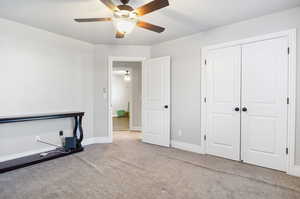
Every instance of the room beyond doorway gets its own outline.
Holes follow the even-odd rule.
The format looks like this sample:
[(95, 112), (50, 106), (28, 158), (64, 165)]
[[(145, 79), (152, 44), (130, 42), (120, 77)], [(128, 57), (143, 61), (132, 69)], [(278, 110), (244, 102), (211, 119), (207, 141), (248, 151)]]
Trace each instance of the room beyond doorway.
[(109, 113), (110, 123), (110, 129), (109, 131), (112, 137), (116, 132), (125, 131), (130, 131), (141, 132), (142, 126), (142, 64), (143, 58), (112, 58), (111, 56), (109, 68), (110, 72), (109, 79), (110, 84), (109, 91), (109, 99), (110, 109)]
[(124, 116), (120, 117), (116, 116), (113, 116), (113, 129), (114, 133), (116, 131), (128, 131), (129, 129), (129, 116)]

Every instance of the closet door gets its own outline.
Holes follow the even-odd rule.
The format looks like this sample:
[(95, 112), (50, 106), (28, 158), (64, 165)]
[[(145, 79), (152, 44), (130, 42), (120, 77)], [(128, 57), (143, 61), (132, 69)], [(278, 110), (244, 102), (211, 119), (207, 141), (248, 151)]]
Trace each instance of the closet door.
[(286, 156), (285, 152), (287, 136), (287, 107), (288, 55), (287, 50), (288, 46), (288, 42), (287, 38), (283, 37), (274, 39), (243, 45), (242, 50), (242, 134), (242, 142), (243, 158), (245, 162), (252, 164), (284, 171), (286, 170)]
[(240, 47), (231, 47), (222, 49), (209, 50), (207, 55), (208, 61), (206, 69), (207, 73), (207, 147), (207, 153), (210, 154), (234, 160), (240, 160), (240, 95), (241, 49)]

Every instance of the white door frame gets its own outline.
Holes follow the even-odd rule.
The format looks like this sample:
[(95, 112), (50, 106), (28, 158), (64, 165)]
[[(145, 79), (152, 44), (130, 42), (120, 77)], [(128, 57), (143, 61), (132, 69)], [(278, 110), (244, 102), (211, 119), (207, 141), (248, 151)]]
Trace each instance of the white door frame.
[[(131, 62), (139, 62), (143, 63), (144, 59), (145, 60), (147, 59), (144, 57), (119, 57), (109, 56), (108, 59), (108, 82), (107, 99), (108, 125), (108, 132), (109, 140), (113, 141), (113, 137), (112, 118), (112, 104), (111, 99), (112, 87), (112, 73), (113, 63), (114, 61)], [(132, 103), (131, 105), (132, 99), (132, 95), (131, 93), (130, 100), (130, 113), (132, 113)], [(130, 127), (131, 129), (132, 125), (131, 117), (129, 119)], [(141, 64), (142, 69), (143, 71), (143, 64)]]
[(288, 69), (289, 73), (288, 78), (288, 95), (289, 99), (288, 114), (288, 124), (286, 145), (289, 150), (287, 157), (287, 173), (291, 175), (295, 175), (300, 176), (300, 166), (295, 165), (295, 140), (296, 110), (296, 55), (296, 29), (292, 29), (290, 30), (268, 34), (256, 37), (241, 40), (215, 45), (205, 47), (201, 49), (201, 84), (201, 142), (201, 146), (203, 143), (204, 153), (206, 153), (206, 143), (205, 141), (207, 129), (206, 123), (207, 119), (206, 100), (206, 69), (205, 69), (207, 57), (207, 53), (209, 50), (223, 48), (233, 46), (238, 46), (249, 43), (277, 38), (282, 37), (288, 37), (289, 45), (289, 60)]

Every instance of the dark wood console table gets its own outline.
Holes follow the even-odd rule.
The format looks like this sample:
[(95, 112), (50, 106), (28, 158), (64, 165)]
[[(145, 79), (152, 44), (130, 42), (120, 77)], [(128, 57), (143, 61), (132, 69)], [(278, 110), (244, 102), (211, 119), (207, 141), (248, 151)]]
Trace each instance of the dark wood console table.
[(0, 124), (22, 122), (32, 121), (45, 120), (55, 119), (68, 118), (74, 118), (75, 124), (73, 131), (73, 136), (77, 139), (77, 144), (76, 149), (68, 152), (63, 152), (55, 150), (51, 151), (47, 151), (48, 155), (46, 156), (41, 156), (40, 154), (36, 154), (3, 162), (0, 162), (0, 173), (5, 172), (24, 167), (35, 164), (45, 161), (61, 157), (82, 151), (84, 150), (81, 143), (83, 139), (82, 119), (84, 115), (84, 112), (64, 112), (62, 113), (41, 114), (33, 115), (12, 116), (10, 117), (0, 117)]

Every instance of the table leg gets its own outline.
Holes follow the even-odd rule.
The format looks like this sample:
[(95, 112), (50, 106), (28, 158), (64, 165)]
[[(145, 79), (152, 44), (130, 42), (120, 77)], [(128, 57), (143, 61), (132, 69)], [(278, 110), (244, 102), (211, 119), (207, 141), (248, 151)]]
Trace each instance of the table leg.
[(82, 148), (82, 147), (81, 143), (83, 139), (83, 135), (82, 120), (82, 116), (79, 116), (79, 140), (78, 138), (77, 148)]

